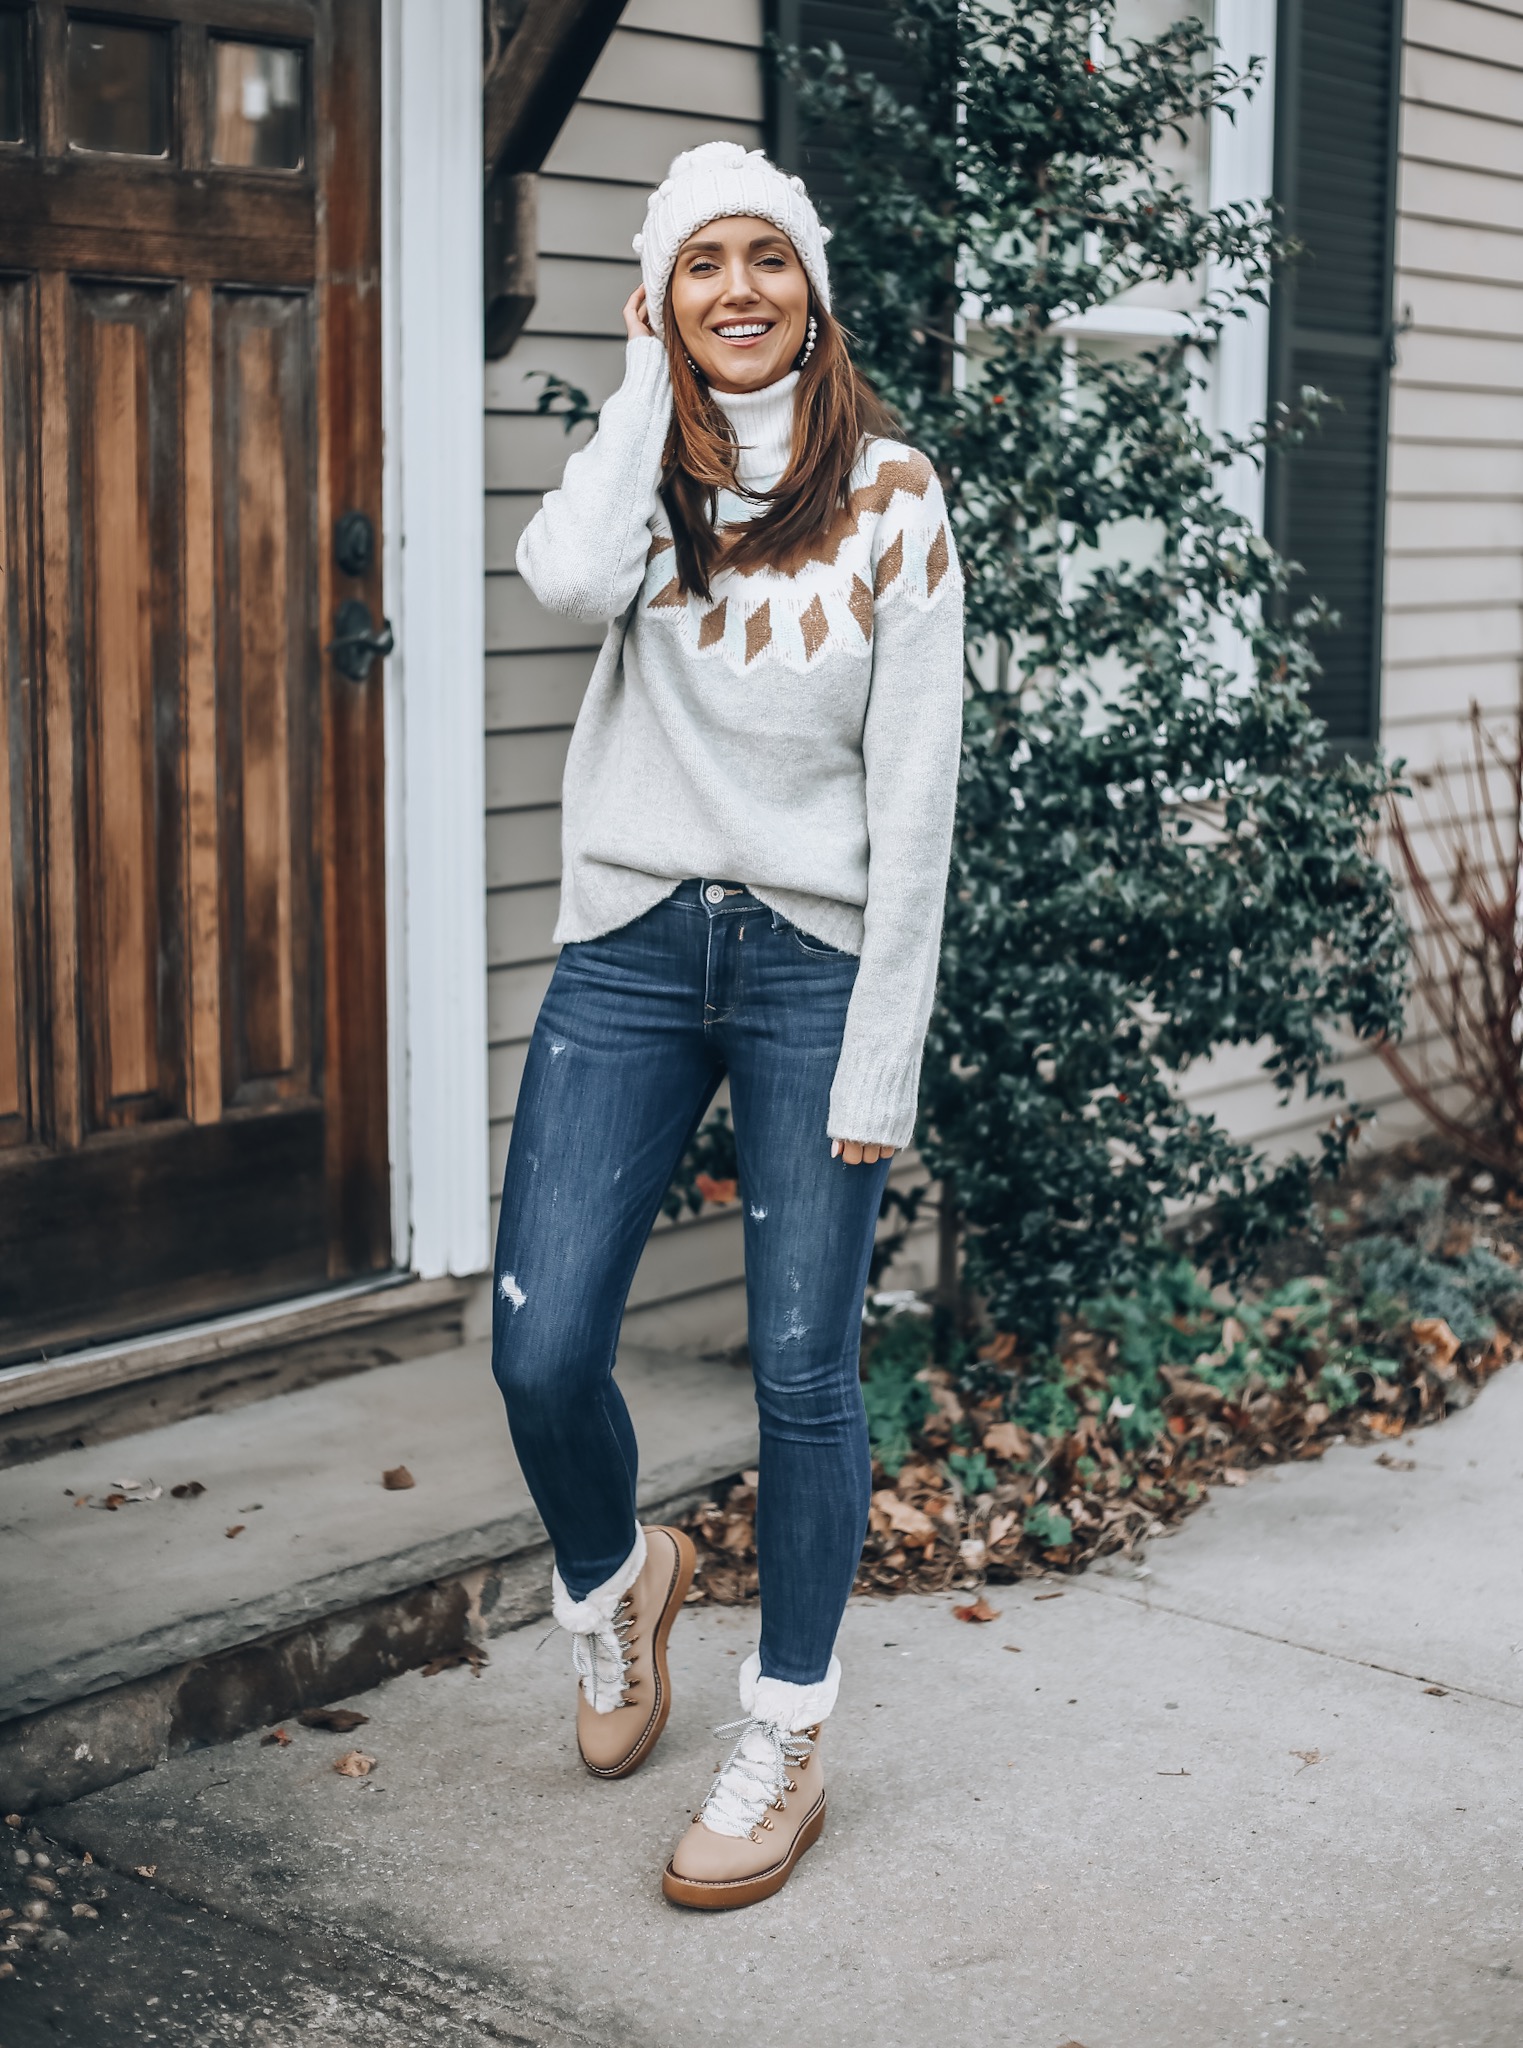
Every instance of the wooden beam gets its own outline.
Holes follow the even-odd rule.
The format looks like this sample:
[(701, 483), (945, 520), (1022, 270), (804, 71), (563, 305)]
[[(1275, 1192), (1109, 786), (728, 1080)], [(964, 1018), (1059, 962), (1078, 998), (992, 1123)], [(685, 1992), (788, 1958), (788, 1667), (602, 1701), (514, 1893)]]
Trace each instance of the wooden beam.
[(527, 0), (515, 25), (493, 56), (483, 86), (484, 175), (488, 183), (497, 172), (509, 175), (539, 170), (623, 11), (625, 0)]

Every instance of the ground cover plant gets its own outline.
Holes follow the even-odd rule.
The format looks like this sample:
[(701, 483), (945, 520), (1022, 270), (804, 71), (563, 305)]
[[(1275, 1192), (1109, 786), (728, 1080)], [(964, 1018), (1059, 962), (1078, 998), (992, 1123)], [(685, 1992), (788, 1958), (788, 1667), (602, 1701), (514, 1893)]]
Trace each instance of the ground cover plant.
[[(1132, 1290), (1101, 1295), (1064, 1321), (1054, 1342), (1024, 1350), (1015, 1336), (992, 1328), (940, 1357), (929, 1306), (910, 1295), (881, 1296), (868, 1315), (862, 1378), (875, 1466), (871, 1519), (857, 1591), (974, 1589), (1037, 1571), (1066, 1571), (1113, 1552), (1129, 1556), (1202, 1503), (1213, 1484), (1236, 1484), (1260, 1464), (1321, 1456), (1332, 1442), (1383, 1440), (1385, 1463), (1403, 1468), (1398, 1439), (1468, 1401), (1514, 1352), (1523, 1328), (1523, 1201), (1495, 1202), (1486, 1174), (1411, 1172), (1410, 1165), (1328, 1207), (1319, 1244), (1298, 1241), (1307, 1269), (1246, 1293), (1212, 1283), (1189, 1257), (1161, 1243)], [(701, 1554), (693, 1598), (737, 1602), (755, 1595), (754, 1474), (740, 1474), (685, 1520)]]

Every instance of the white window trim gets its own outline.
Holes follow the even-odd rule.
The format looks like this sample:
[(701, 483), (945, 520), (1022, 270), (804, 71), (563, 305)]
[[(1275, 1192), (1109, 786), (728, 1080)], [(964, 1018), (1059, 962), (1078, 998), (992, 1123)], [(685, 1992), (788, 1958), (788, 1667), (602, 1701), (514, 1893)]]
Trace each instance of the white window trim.
[[(1209, 145), (1209, 203), (1214, 208), (1241, 201), (1266, 202), (1273, 194), (1277, 0), (1217, 0), (1214, 29), (1224, 62), (1237, 72), (1245, 71), (1253, 57), (1263, 58), (1263, 76), (1250, 102), (1238, 102), (1235, 122), (1219, 109), (1213, 114)], [(1218, 435), (1246, 436), (1266, 418), (1269, 388), (1269, 310), (1254, 304), (1242, 319), (1229, 319), (1214, 352), (1212, 421)], [(1240, 457), (1224, 479), (1223, 496), (1234, 509), (1261, 531), (1264, 513), (1263, 465)], [(1231, 277), (1223, 271), (1208, 280), (1212, 292), (1231, 286)]]
[(481, 51), (478, 0), (383, 0), (384, 588), (398, 643), (385, 680), (389, 1078), (394, 1243), (397, 1262), (426, 1277), (477, 1274), (489, 1265), (484, 782), (484, 579)]

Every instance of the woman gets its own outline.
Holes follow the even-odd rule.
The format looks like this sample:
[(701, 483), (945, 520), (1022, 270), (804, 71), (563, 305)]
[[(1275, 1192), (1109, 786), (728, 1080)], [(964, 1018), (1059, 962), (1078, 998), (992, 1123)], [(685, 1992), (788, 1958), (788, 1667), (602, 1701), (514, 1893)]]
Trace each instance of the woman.
[(840, 1684), (834, 1644), (865, 1535), (871, 1471), (858, 1368), (862, 1295), (890, 1156), (912, 1137), (922, 1043), (933, 993), (958, 765), (963, 672), (960, 580), (936, 476), (856, 375), (831, 312), (823, 230), (801, 182), (734, 144), (712, 143), (676, 159), (636, 239), (644, 281), (628, 303), (625, 381), (523, 535), (517, 565), (543, 606), (608, 626), (565, 765), (560, 955), (528, 1052), (507, 1167), (498, 1240), (493, 1361), (521, 1466), (554, 1543), (553, 1613), (574, 1638), (580, 1754), (596, 1776), (622, 1777), (649, 1756), (670, 1711), (666, 1640), (695, 1568), (682, 1532), (637, 1525), (635, 1437), (611, 1372), (627, 1288), (673, 1172), (723, 1077), (729, 1078), (743, 1204), (750, 1349), (761, 1428), (757, 1528), (762, 1637), (741, 1673), (739, 1740), (665, 1869), (666, 1896), (694, 1907), (740, 1906), (778, 1890), (824, 1823), (820, 1733)]

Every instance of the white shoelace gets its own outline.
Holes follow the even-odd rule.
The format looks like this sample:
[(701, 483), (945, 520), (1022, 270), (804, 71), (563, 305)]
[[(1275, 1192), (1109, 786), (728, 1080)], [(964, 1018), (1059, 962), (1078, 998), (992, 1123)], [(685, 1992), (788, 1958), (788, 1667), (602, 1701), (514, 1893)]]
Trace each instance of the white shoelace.
[(611, 1621), (594, 1630), (573, 1636), (573, 1661), (586, 1699), (595, 1711), (613, 1694), (613, 1707), (625, 1704), (629, 1655), (628, 1635), (633, 1623), (633, 1615), (626, 1598), (621, 1600)]
[(781, 1806), (784, 1789), (794, 1789), (788, 1772), (806, 1763), (815, 1745), (808, 1736), (753, 1717), (720, 1726), (714, 1732), (722, 1737), (740, 1731), (739, 1737), (699, 1810), (698, 1818), (714, 1833), (737, 1838), (751, 1837), (769, 1810)]

